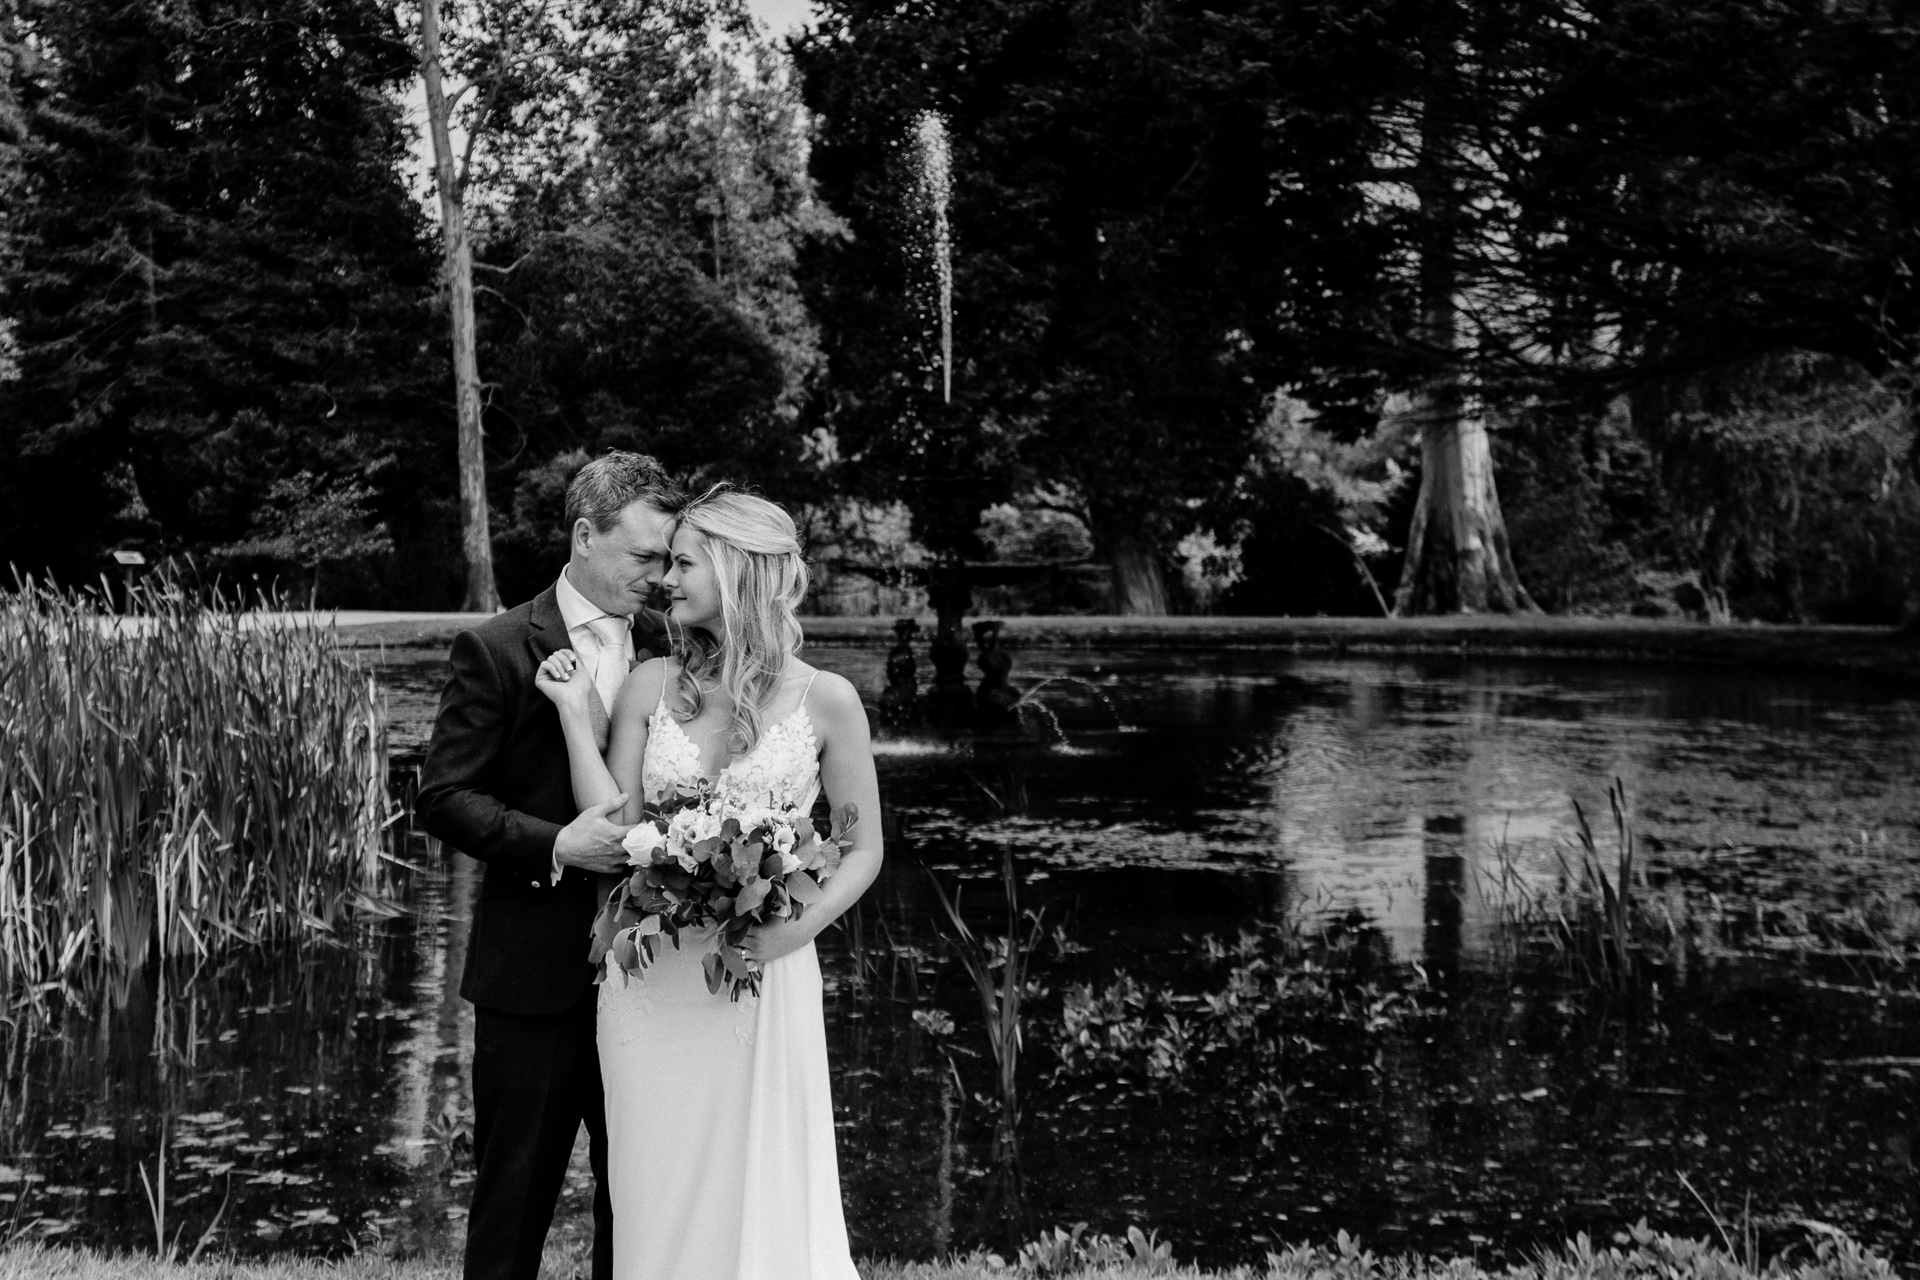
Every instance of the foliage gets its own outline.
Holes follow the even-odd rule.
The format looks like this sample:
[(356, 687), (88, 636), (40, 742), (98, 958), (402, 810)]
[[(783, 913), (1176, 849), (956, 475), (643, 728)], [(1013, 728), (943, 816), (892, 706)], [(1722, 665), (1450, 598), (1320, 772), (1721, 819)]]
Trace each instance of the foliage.
[(385, 703), (372, 678), (341, 658), (328, 631), (292, 623), (267, 633), (248, 628), (237, 612), (205, 606), (173, 579), (132, 590), (130, 617), (102, 615), (96, 599), (24, 583), (0, 604), (0, 988), (39, 1000), (51, 989), (90, 990), (156, 959), (197, 963), (231, 947), (284, 940), (336, 929), (356, 906), (370, 906), (388, 808)]
[(1920, 486), (1907, 464), (1916, 440), (1902, 391), (1844, 360), (1792, 352), (1707, 375), (1667, 379), (1615, 397), (1534, 401), (1504, 417), (1496, 438), (1514, 544), (1523, 576), (1551, 609), (1572, 612), (1657, 612), (1646, 596), (1662, 581), (1690, 583), (1695, 597), (1683, 610), (1697, 617), (1872, 623), (1895, 622), (1915, 582), (1905, 549), (1920, 537)]
[[(26, 137), (26, 121), (20, 105), (17, 83), (32, 64), (32, 55), (20, 38), (18, 19), (19, 0), (0, 1), (0, 279), (11, 273), (15, 266), (15, 222), (23, 184), (22, 147)], [(0, 383), (13, 378), (11, 325), (0, 320)]]
[[(1168, 552), (1195, 525), (1194, 509), (1230, 487), (1247, 453), (1262, 397), (1280, 378), (1284, 348), (1312, 294), (1287, 279), (1342, 271), (1340, 259), (1314, 257), (1303, 243), (1329, 207), (1294, 199), (1288, 129), (1273, 129), (1275, 85), (1292, 81), (1287, 47), (1188, 4), (1156, 6), (1145, 22), (1126, 8), (1074, 6), (1055, 0), (911, 10), (853, 0), (828, 6), (817, 31), (795, 46), (809, 104), (825, 123), (813, 157), (824, 196), (854, 227), (852, 244), (822, 258), (812, 284), (834, 374), (824, 413), (844, 452), (868, 461), (861, 481), (914, 506), (917, 536), (938, 552), (972, 554), (980, 511), (1035, 486), (1054, 487), (1115, 569), (1122, 608), (1152, 608)], [(900, 202), (911, 157), (901, 143), (925, 110), (943, 114), (952, 140), (956, 376), (952, 405), (942, 404), (928, 362), (913, 360), (924, 326), (910, 290), (917, 244)]]
[(1363, 433), (1340, 429), (1338, 416), (1321, 413), (1304, 402), (1281, 393), (1270, 402), (1255, 451), (1216, 523), (1229, 535), (1232, 559), (1222, 565), (1226, 593), (1222, 605), (1226, 612), (1269, 615), (1386, 614), (1386, 594), (1397, 577), (1413, 494), (1412, 475), (1403, 465), (1413, 435), (1405, 414), (1384, 414), (1376, 427)]
[(20, 379), (0, 388), (1, 555), (88, 578), (120, 505), (105, 479), (123, 462), (162, 550), (203, 548), (244, 538), (273, 485), (307, 471), (339, 486), (365, 482), (376, 459), (400, 460), (384, 492), (414, 484), (437, 439), (417, 393), (431, 371), (420, 336), (431, 267), (421, 248), (421, 218), (400, 177), (409, 153), (395, 92), (413, 70), (391, 9), (366, 0), (202, 0), (186, 5), (82, 0), (30, 6), (23, 21), (34, 69), (19, 89), (28, 124), (25, 198), (14, 224), (24, 252), (5, 294), (19, 345)]
[(371, 504), (377, 495), (369, 485), (349, 483), (328, 486), (310, 471), (274, 481), (255, 515), (249, 537), (216, 549), (215, 555), (224, 560), (243, 561), (254, 558), (300, 566), (310, 574), (309, 603), (317, 602), (320, 570), (325, 566), (366, 560), (392, 552), (393, 542), (386, 524), (372, 519)]
[(588, 960), (605, 980), (609, 959), (627, 975), (639, 975), (654, 962), (663, 938), (679, 950), (682, 930), (713, 926), (713, 948), (702, 960), (707, 986), (716, 994), (726, 984), (731, 1000), (760, 992), (762, 973), (741, 948), (750, 929), (782, 919), (796, 920), (822, 899), (822, 885), (836, 873), (858, 817), (855, 806), (845, 805), (833, 815), (831, 828), (816, 829), (809, 814), (797, 806), (737, 802), (702, 778), (696, 785), (683, 784), (649, 807), (623, 840), (632, 870), (616, 884), (595, 920)]
[[(755, 30), (743, 0), (493, 0), (450, 10), (449, 69), (477, 87), (457, 107), (480, 133), (472, 197), (488, 477), (506, 598), (531, 595), (556, 571), (556, 483), (594, 451), (635, 446), (697, 481), (726, 472), (808, 512), (829, 552), (878, 568), (929, 555), (1100, 559), (1109, 578), (994, 590), (992, 609), (1205, 608), (1264, 613), (1377, 613), (1399, 569), (1415, 473), (1401, 393), (1451, 367), (1491, 427), (1517, 571), (1537, 599), (1559, 611), (1887, 623), (1916, 598), (1920, 508), (1911, 402), (1920, 306), (1913, 279), (1920, 27), (1906, 10), (1858, 3), (1631, 0), (1507, 7), (1478, 0), (1273, 0), (1093, 6), (1055, 0), (936, 6), (833, 0), (788, 55)], [(309, 573), (341, 602), (427, 605), (457, 592), (452, 439), (432, 248), (400, 102), (418, 68), (399, 11), (371, 0), (0, 0), (0, 558), (84, 581), (115, 544), (159, 552), (247, 551), (230, 566)], [(956, 375), (949, 405), (934, 374), (908, 131), (931, 111), (951, 136)], [(1460, 350), (1435, 351), (1416, 322), (1440, 256), (1458, 285)], [(901, 511), (913, 522), (884, 548), (845, 513)], [(906, 608), (914, 596), (861, 583), (844, 608)]]
[(954, 930), (952, 943), (977, 991), (996, 1072), (999, 1115), (996, 1138), (1003, 1147), (1010, 1145), (1019, 1116), (1018, 1073), (1020, 1054), (1024, 1046), (1024, 1010), (1028, 1001), (1041, 992), (1028, 975), (1032, 957), (1043, 935), (1041, 914), (1020, 910), (1011, 845), (1002, 845), (1001, 880), (1007, 915), (1004, 934), (980, 941), (961, 917), (959, 888), (950, 897), (929, 869), (928, 876), (943, 910)]
[(996, 560), (1023, 562), (1084, 560), (1093, 553), (1092, 543), (1084, 523), (1069, 513), (1046, 508), (1024, 509), (1008, 503), (990, 505), (982, 512), (977, 537)]
[[(1909, 191), (1916, 110), (1911, 18), (1872, 6), (1616, 3), (1519, 9), (1458, 0), (1098, 9), (1040, 2), (910, 11), (847, 0), (796, 51), (824, 125), (814, 167), (858, 238), (823, 261), (815, 291), (835, 369), (824, 416), (873, 482), (913, 502), (920, 536), (937, 550), (976, 553), (976, 513), (1034, 485), (1053, 485), (1114, 559), (1113, 511), (1145, 531), (1159, 564), (1200, 523), (1250, 572), (1224, 607), (1275, 612), (1376, 612), (1367, 574), (1390, 577), (1396, 552), (1339, 545), (1337, 496), (1254, 439), (1259, 397), (1280, 389), (1321, 413), (1333, 443), (1359, 441), (1394, 416), (1383, 390), (1410, 387), (1450, 357), (1423, 346), (1413, 322), (1438, 235), (1457, 286), (1472, 411), (1526, 432), (1524, 493), (1507, 503), (1524, 577), (1563, 608), (1625, 610), (1653, 577), (1684, 578), (1748, 617), (1886, 619), (1913, 586), (1901, 567), (1914, 537), (1901, 496), (1850, 528), (1878, 451), (1859, 439), (1835, 448), (1821, 420), (1783, 414), (1764, 445), (1717, 410), (1673, 433), (1646, 403), (1732, 378), (1765, 395), (1803, 396), (1800, 352), (1826, 353), (1878, 378), (1904, 374), (1911, 312)], [(928, 108), (946, 113), (954, 141), (960, 401), (939, 406), (912, 354), (920, 340), (899, 137)], [(1639, 402), (1613, 454), (1659, 461), (1643, 483), (1607, 472), (1588, 441), (1622, 393)], [(1259, 214), (1236, 204), (1227, 158), (1267, 179)], [(1233, 348), (1206, 372), (1188, 363), (1188, 342)], [(1228, 395), (1214, 375), (1252, 378), (1253, 397)], [(1689, 488), (1740, 485), (1703, 506)], [(1203, 249), (1185, 237), (1201, 223), (1218, 233)], [(1239, 108), (1258, 108), (1259, 128), (1239, 128)], [(1436, 158), (1426, 139), (1456, 139)], [(1248, 297), (1270, 310), (1249, 322)]]
[(1708, 888), (1672, 877), (1654, 878), (1641, 863), (1623, 784), (1616, 780), (1607, 789), (1613, 829), (1610, 847), (1603, 848), (1581, 806), (1574, 804), (1578, 827), (1572, 844), (1551, 849), (1557, 874), (1544, 881), (1524, 874), (1514, 848), (1503, 838), (1492, 847), (1492, 868), (1475, 872), (1495, 924), (1491, 941), (1507, 962), (1543, 958), (1576, 988), (1612, 997), (1643, 992), (1703, 957), (1789, 955), (1841, 959), (1851, 980), (1869, 982), (1875, 990), (1906, 989), (1920, 955), (1920, 909), (1906, 897), (1881, 890), (1850, 891), (1842, 904), (1824, 907), (1767, 902), (1724, 886)]
[(1015, 1262), (1020, 1273), (1043, 1276), (1062, 1276), (1090, 1271), (1115, 1270), (1138, 1275), (1167, 1275), (1176, 1271), (1170, 1244), (1158, 1241), (1156, 1232), (1130, 1225), (1124, 1237), (1088, 1232), (1086, 1223), (1077, 1223), (1070, 1232), (1058, 1227), (1022, 1247)]
[(800, 430), (800, 410), (822, 370), (817, 336), (794, 279), (805, 247), (841, 234), (838, 222), (814, 196), (805, 166), (806, 124), (785, 69), (732, 0), (662, 6), (599, 0), (582, 8), (593, 35), (579, 72), (576, 111), (592, 145), (559, 130), (533, 162), (502, 175), (512, 190), (483, 220), (478, 243), (482, 357), (497, 382), (486, 417), (502, 480), (523, 453), (542, 471), (581, 450), (640, 448), (696, 480), (727, 474), (788, 500), (812, 498), (807, 486), (826, 460)]
[(1375, 962), (1362, 946), (1360, 935), (1340, 921), (1303, 918), (1242, 933), (1229, 944), (1209, 935), (1198, 943), (1201, 961), (1210, 969), (1225, 965), (1224, 982), (1197, 992), (1145, 986), (1123, 971), (1101, 989), (1086, 983), (1067, 988), (1052, 1043), (1059, 1077), (1122, 1076), (1151, 1081), (1156, 1089), (1202, 1090), (1233, 1107), (1264, 1118), (1263, 1142), (1279, 1137), (1292, 1094), (1291, 1063), (1325, 1049), (1333, 1038), (1372, 1037), (1431, 1011), (1423, 975), (1403, 975)]
[(1660, 0), (1612, 0), (1583, 9), (1579, 21), (1538, 21), (1514, 47), (1536, 89), (1518, 119), (1512, 199), (1523, 212), (1516, 225), (1516, 267), (1534, 287), (1542, 314), (1529, 319), (1542, 338), (1577, 350), (1603, 327), (1618, 332), (1617, 359), (1654, 374), (1716, 371), (1795, 349), (1846, 358), (1877, 374), (1905, 365), (1920, 324), (1920, 296), (1906, 267), (1917, 247), (1910, 208), (1920, 119), (1920, 81), (1912, 57), (1920, 32), (1912, 13), (1897, 7), (1795, 0), (1756, 6), (1732, 0), (1680, 5)]
[[(1160, 1274), (1179, 1280), (1894, 1280), (1897, 1274), (1888, 1262), (1838, 1232), (1820, 1232), (1804, 1261), (1776, 1257), (1761, 1267), (1750, 1266), (1707, 1242), (1655, 1232), (1643, 1222), (1618, 1235), (1613, 1246), (1596, 1245), (1585, 1235), (1529, 1260), (1495, 1271), (1471, 1259), (1376, 1254), (1342, 1231), (1330, 1246), (1300, 1245), (1269, 1253), (1263, 1266), (1207, 1271), (1158, 1260), (1161, 1245), (1139, 1232), (1153, 1257), (1143, 1262), (1106, 1256), (1074, 1273), (1092, 1280)], [(231, 1280), (243, 1274), (255, 1280), (447, 1280), (458, 1270), (454, 1261), (437, 1258), (398, 1259), (363, 1253), (335, 1261), (301, 1258), (253, 1259), (242, 1266), (224, 1259), (183, 1267), (148, 1257), (118, 1256), (32, 1244), (0, 1249), (0, 1280)], [(929, 1262), (865, 1259), (858, 1264), (864, 1280), (1005, 1280), (1008, 1262), (994, 1254), (978, 1252)], [(1135, 1228), (1130, 1228), (1125, 1249), (1133, 1255)]]

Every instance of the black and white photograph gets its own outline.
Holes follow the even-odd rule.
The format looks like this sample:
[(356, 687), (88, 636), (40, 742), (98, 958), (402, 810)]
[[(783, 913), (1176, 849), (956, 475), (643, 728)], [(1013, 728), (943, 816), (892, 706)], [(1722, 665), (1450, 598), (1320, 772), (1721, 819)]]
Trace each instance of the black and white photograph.
[(1907, 1280), (1920, 1272), (1920, 10), (1891, 0), (0, 0), (0, 1280)]

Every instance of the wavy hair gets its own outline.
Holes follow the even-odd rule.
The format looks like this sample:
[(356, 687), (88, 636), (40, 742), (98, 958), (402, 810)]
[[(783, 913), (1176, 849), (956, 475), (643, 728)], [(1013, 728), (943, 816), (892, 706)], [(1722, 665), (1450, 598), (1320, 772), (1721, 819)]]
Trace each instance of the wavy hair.
[(674, 652), (681, 665), (674, 685), (674, 714), (683, 721), (697, 718), (705, 705), (705, 687), (716, 687), (731, 700), (733, 709), (727, 745), (735, 757), (752, 751), (765, 729), (761, 718), (778, 679), (803, 642), (797, 612), (810, 578), (793, 519), (781, 506), (722, 481), (689, 502), (679, 511), (675, 532), (688, 527), (701, 533), (712, 562), (720, 599), (719, 635), (704, 629), (674, 629)]

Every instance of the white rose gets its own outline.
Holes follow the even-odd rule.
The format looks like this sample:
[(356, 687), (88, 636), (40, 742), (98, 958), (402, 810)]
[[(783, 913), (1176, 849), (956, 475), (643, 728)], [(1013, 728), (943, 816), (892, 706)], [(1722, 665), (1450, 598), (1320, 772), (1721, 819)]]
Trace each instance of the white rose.
[(654, 821), (649, 820), (636, 825), (625, 836), (622, 843), (629, 856), (630, 865), (650, 865), (653, 854), (666, 846), (666, 836)]
[(796, 842), (796, 836), (792, 827), (784, 822), (774, 826), (773, 831), (772, 843), (775, 851), (783, 855), (789, 854)]

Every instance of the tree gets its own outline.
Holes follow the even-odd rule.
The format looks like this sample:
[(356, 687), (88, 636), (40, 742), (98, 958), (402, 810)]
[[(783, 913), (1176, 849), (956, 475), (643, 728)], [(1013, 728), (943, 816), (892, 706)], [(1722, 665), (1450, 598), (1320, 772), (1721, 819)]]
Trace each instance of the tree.
[[(22, 169), (22, 151), (26, 138), (26, 120), (20, 104), (18, 85), (23, 78), (29, 54), (21, 40), (18, 22), (17, 0), (0, 0), (0, 281), (10, 280), (17, 269), (16, 235), (25, 188)], [(0, 309), (0, 385), (12, 381), (18, 374), (13, 324)], [(6, 494), (5, 482), (0, 482), (0, 497)], [(0, 288), (0, 302), (4, 302), (5, 292)]]
[(24, 194), (20, 154), (26, 138), (26, 121), (20, 105), (18, 85), (25, 74), (30, 55), (20, 39), (17, 0), (0, 0), (0, 272), (12, 258), (13, 229), (18, 216), (18, 205)]
[(398, 177), (407, 144), (394, 98), (412, 63), (390, 12), (370, 0), (206, 0), (186, 5), (127, 0), (78, 0), (34, 8), (26, 31), (39, 62), (21, 92), (30, 131), (23, 161), (29, 196), (18, 209), (22, 264), (9, 281), (8, 310), (16, 320), (21, 378), (6, 388), (0, 442), (12, 491), (3, 555), (89, 578), (119, 508), (130, 503), (157, 530), (155, 550), (193, 550), (241, 538), (274, 481), (308, 470), (345, 484), (430, 444), (413, 397), (424, 355), (416, 336), (429, 275), (420, 252), (421, 219)]
[(1468, 119), (1487, 102), (1472, 102), (1469, 59), (1488, 51), (1467, 49), (1466, 6), (1439, 0), (1417, 21), (1415, 117), (1401, 130), (1402, 178), (1416, 203), (1410, 222), (1413, 321), (1407, 335), (1408, 365), (1414, 376), (1412, 413), (1421, 437), (1421, 483), (1393, 607), (1397, 616), (1441, 613), (1534, 611), (1536, 606), (1518, 580), (1499, 501), (1485, 414), (1466, 372), (1477, 363), (1461, 323), (1462, 293), (1487, 283), (1472, 276), (1468, 224), (1474, 193), (1465, 182)]
[(516, 478), (582, 450), (639, 448), (690, 474), (722, 472), (781, 492), (804, 454), (797, 417), (820, 367), (817, 337), (793, 279), (802, 245), (837, 232), (834, 220), (814, 198), (805, 171), (805, 124), (779, 58), (756, 37), (740, 0), (571, 0), (524, 4), (503, 1), (478, 8), (445, 61), (458, 67), (465, 90), (443, 95), (466, 133), (467, 152), (451, 168), (441, 222), (463, 238), (448, 249), (453, 310), (471, 309), (470, 364), (487, 368), (484, 385), (473, 375), (470, 422), (485, 433), (466, 432), (465, 495), (491, 488), (513, 510), (501, 586), (522, 592), (538, 575)]
[[(908, 501), (920, 539), (944, 554), (972, 554), (980, 510), (1017, 494), (1081, 517), (1112, 569), (1116, 605), (1128, 613), (1167, 611), (1166, 556), (1231, 488), (1250, 450), (1264, 401), (1300, 350), (1286, 305), (1288, 260), (1305, 246), (1303, 201), (1275, 197), (1269, 174), (1285, 166), (1266, 109), (1286, 71), (1250, 51), (1232, 17), (1188, 4), (1083, 6), (1048, 0), (905, 10), (864, 0), (841, 0), (796, 50), (809, 105), (823, 123), (813, 167), (827, 201), (853, 225), (852, 245), (823, 256), (812, 278), (834, 377), (823, 417), (871, 497)], [(935, 362), (925, 358), (924, 324), (908, 292), (917, 245), (901, 208), (911, 160), (901, 143), (927, 110), (943, 114), (952, 142), (955, 329), (953, 403), (942, 402)]]
[[(1559, 365), (1543, 373), (1565, 394), (1623, 391), (1635, 431), (1665, 458), (1668, 469), (1702, 466), (1696, 406), (1727, 401), (1726, 387), (1741, 386), (1739, 399), (1847, 400), (1862, 375), (1894, 388), (1911, 387), (1920, 323), (1920, 297), (1911, 268), (1920, 244), (1912, 211), (1920, 197), (1920, 19), (1902, 6), (1816, 0), (1676, 4), (1655, 0), (1607, 0), (1538, 25), (1526, 57), (1540, 69), (1541, 87), (1513, 126), (1530, 141), (1510, 194), (1523, 213), (1513, 239), (1515, 270), (1529, 282), (1534, 306), (1525, 323)], [(1746, 475), (1748, 431), (1706, 434), (1730, 452), (1705, 470)], [(1825, 450), (1824, 424), (1807, 417), (1803, 445), (1810, 454)], [(1806, 370), (1821, 370), (1830, 393), (1809, 393)], [(1696, 566), (1709, 582), (1718, 573), (1717, 556)], [(1797, 452), (1778, 438), (1775, 457)], [(1866, 501), (1862, 521), (1882, 520)]]
[[(443, 38), (440, 0), (420, 0), (420, 73), (424, 85), (444, 251), (443, 256), (456, 404), (462, 549), (466, 564), (465, 610), (494, 613), (502, 607), (493, 569), (480, 379), (476, 347), (472, 243), (468, 205), (473, 184), (475, 149), (495, 130), (518, 123), (516, 116), (550, 109), (565, 96), (564, 80), (577, 59), (577, 34), (569, 33), (549, 0), (493, 0), (474, 6), (474, 23), (458, 64), (466, 73), (465, 82), (449, 97), (445, 85), (449, 55)], [(464, 99), (470, 104), (459, 120), (465, 139), (460, 157), (454, 155), (452, 127)]]
[(1511, 194), (1525, 214), (1515, 241), (1518, 267), (1536, 287), (1536, 330), (1565, 344), (1595, 329), (1617, 333), (1607, 372), (1642, 379), (1721, 369), (1792, 348), (1841, 356), (1878, 375), (1909, 362), (1920, 325), (1920, 293), (1907, 266), (1920, 235), (1910, 215), (1920, 183), (1920, 17), (1899, 6), (1819, 0), (1679, 4), (1661, 0), (1607, 0), (1537, 27), (1527, 57), (1540, 68), (1542, 88), (1512, 126), (1531, 140)]

